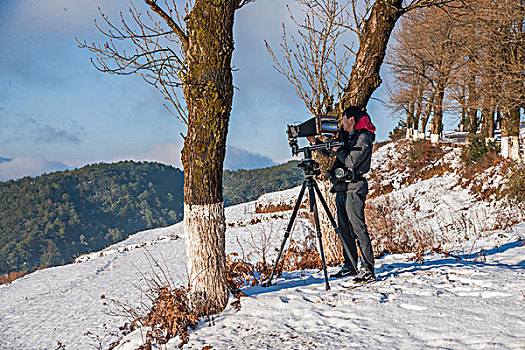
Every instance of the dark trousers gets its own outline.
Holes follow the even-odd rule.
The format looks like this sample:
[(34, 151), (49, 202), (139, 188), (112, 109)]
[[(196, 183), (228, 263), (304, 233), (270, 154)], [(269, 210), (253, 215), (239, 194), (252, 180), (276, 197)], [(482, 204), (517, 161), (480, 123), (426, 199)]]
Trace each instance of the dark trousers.
[[(360, 249), (362, 261), (362, 268), (368, 271), (374, 272), (374, 257), (370, 237), (366, 225), (364, 212), (367, 189), (366, 183), (364, 186), (353, 190), (351, 189), (345, 192), (336, 192), (336, 203), (338, 218), (338, 226), (341, 232), (342, 237), (347, 245), (354, 260), (357, 264), (358, 256), (356, 242)], [(344, 263), (346, 267), (353, 269), (352, 263), (345, 249), (343, 249)]]

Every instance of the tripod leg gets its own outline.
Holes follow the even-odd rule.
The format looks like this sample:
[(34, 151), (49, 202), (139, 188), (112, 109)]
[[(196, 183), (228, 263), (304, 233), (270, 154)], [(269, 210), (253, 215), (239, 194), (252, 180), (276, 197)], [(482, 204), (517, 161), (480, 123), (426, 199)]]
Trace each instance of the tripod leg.
[(294, 222), (301, 204), (305, 192), (306, 186), (306, 179), (302, 186), (291, 217), (288, 224), (278, 255), (275, 261), (274, 266), (268, 279), (264, 282), (262, 284), (263, 287), (269, 287), (274, 276), (276, 270), (287, 240), (293, 227)]
[(313, 181), (308, 184), (309, 190), (310, 211), (314, 214), (315, 227), (319, 245), (319, 249), (321, 258), (324, 275), (326, 290), (331, 290), (329, 285), (326, 265), (324, 252), (323, 248), (321, 232), (319, 219), (314, 190), (312, 183), (315, 184)]
[(349, 257), (353, 266), (356, 272), (357, 270), (358, 272), (357, 263), (353, 257), (350, 252), (350, 250), (347, 245), (341, 234), (339, 229), (321, 192), (316, 182), (314, 182), (313, 185), (315, 189), (323, 207), (328, 216), (330, 221), (336, 232), (339, 237), (344, 249)]

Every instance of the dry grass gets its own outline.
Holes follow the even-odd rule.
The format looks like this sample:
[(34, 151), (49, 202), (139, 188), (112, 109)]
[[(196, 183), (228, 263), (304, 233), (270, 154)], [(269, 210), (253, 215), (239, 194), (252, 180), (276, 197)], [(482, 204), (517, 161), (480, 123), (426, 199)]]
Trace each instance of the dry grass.
[(278, 204), (273, 204), (269, 203), (271, 204), (264, 204), (266, 205), (258, 204), (256, 205), (255, 212), (256, 213), (260, 214), (265, 213), (270, 213), (281, 212), (291, 210), (293, 210), (294, 206), (294, 204), (286, 204), (282, 203)]
[[(241, 290), (242, 287), (259, 285), (268, 278), (274, 266), (274, 262), (259, 261), (255, 263), (246, 262), (246, 257), (240, 257), (235, 252), (227, 257), (227, 281), (228, 287), (234, 296), (234, 301), (230, 304), (237, 310), (241, 309), (240, 298), (246, 296)], [(321, 268), (321, 260), (316, 248), (314, 236), (310, 235), (302, 241), (297, 242), (292, 239), (289, 240), (287, 249), (285, 249), (277, 267), (275, 275), (277, 276), (281, 275), (283, 271), (292, 271)], [(262, 252), (258, 252), (257, 256), (262, 256)]]
[(521, 164), (516, 164), (509, 169), (508, 181), (502, 191), (502, 195), (506, 197), (510, 203), (510, 204), (514, 205), (525, 206), (525, 165)]
[(422, 139), (420, 140), (412, 141), (403, 152), (404, 156), (405, 164), (409, 172), (408, 182), (411, 183), (418, 179), (424, 180), (432, 177), (436, 175), (442, 175), (451, 169), (442, 160), (445, 153), (439, 144), (438, 146), (432, 145), (430, 141)]
[(422, 257), (425, 252), (438, 246), (435, 241), (433, 232), (425, 226), (417, 226), (400, 218), (397, 214), (389, 198), (385, 197), (384, 201), (377, 201), (368, 205), (366, 209), (366, 215), (368, 228), (370, 233), (374, 250), (374, 254), (378, 257), (388, 254), (415, 253), (415, 257), (417, 261), (421, 261)]
[(27, 274), (27, 271), (22, 271), (18, 272), (14, 271), (7, 274), (0, 274), (0, 285), (2, 284), (6, 284), (10, 283), (15, 280), (24, 276)]
[(189, 334), (188, 330), (196, 327), (199, 317), (192, 309), (188, 297), (188, 287), (178, 286), (173, 285), (167, 267), (162, 267), (158, 261), (149, 251), (145, 250), (151, 269), (151, 273), (147, 275), (141, 272), (142, 280), (146, 287), (145, 288), (137, 286), (141, 294), (141, 301), (139, 305), (133, 306), (123, 302), (103, 296), (100, 298), (108, 300), (103, 303), (110, 306), (109, 315), (123, 317), (129, 322), (120, 328), (121, 332), (120, 339), (111, 344), (110, 349), (117, 347), (122, 337), (137, 329), (145, 332), (142, 337), (144, 343), (139, 349), (150, 349), (166, 344), (169, 340), (177, 337), (181, 340), (180, 347), (188, 342)]

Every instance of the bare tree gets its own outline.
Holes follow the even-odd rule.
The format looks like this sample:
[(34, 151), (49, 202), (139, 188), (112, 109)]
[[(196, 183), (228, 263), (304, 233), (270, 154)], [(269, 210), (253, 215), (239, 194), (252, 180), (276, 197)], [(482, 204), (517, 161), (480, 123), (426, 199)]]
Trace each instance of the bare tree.
[(477, 0), (475, 16), (479, 26), (484, 28), (484, 35), (479, 37), (487, 53), (481, 63), (481, 67), (485, 77), (484, 92), (487, 99), (488, 111), (495, 110), (494, 101), (499, 106), (503, 113), (501, 128), (501, 151), (503, 156), (514, 160), (521, 161), (519, 142), (520, 109), (525, 107), (525, 47), (525, 3), (521, 1), (504, 0), (496, 3), (488, 0)]
[[(127, 15), (121, 12), (119, 21), (112, 21), (101, 11), (102, 24), (97, 26), (108, 38), (107, 42), (100, 44), (80, 42), (80, 46), (95, 53), (94, 66), (103, 72), (124, 75), (137, 74), (159, 91), (167, 101), (166, 106), (187, 128), (182, 155), (184, 170), (184, 221), (189, 282), (192, 307), (200, 315), (217, 313), (227, 305), (228, 291), (226, 286), (225, 241), (225, 223), (222, 187), (223, 165), (228, 127), (233, 95), (231, 61), (233, 50), (233, 27), (235, 11), (251, 0), (189, 1), (181, 14), (174, 0), (167, 0), (161, 5), (155, 0), (131, 1)], [(138, 6), (150, 8), (144, 12)]]
[[(350, 16), (347, 10), (348, 2), (339, 2), (335, 0), (295, 0), (296, 4), (302, 7), (304, 18), (300, 19), (288, 8), (290, 18), (298, 28), (295, 34), (288, 34), (284, 23), (281, 47), (282, 58), (278, 58), (266, 41), (266, 47), (275, 64), (276, 70), (285, 76), (294, 87), (298, 95), (312, 114), (318, 114), (332, 112), (334, 108), (334, 102), (340, 101), (344, 87), (349, 81), (347, 69), (351, 55), (350, 50), (341, 50), (339, 46), (341, 37), (345, 36), (347, 29), (340, 24), (349, 22)], [(336, 113), (341, 114), (340, 106)]]
[(424, 120), (425, 98), (431, 88), (427, 77), (429, 65), (418, 52), (420, 47), (414, 39), (413, 21), (409, 20), (414, 16), (414, 12), (406, 16), (404, 21), (401, 22), (399, 31), (394, 35), (387, 64), (390, 65), (393, 77), (394, 86), (390, 88), (390, 95), (388, 105), (394, 112), (404, 111), (407, 117), (407, 138), (412, 138), (416, 139), (425, 137), (425, 129), (428, 118)]
[[(306, 12), (304, 22), (298, 21), (292, 13), (292, 19), (298, 27), (297, 35), (288, 37), (283, 26), (283, 41), (281, 46), (282, 60), (278, 59), (270, 47), (269, 50), (278, 71), (285, 75), (295, 88), (298, 95), (312, 113), (328, 112), (332, 111), (340, 115), (344, 109), (352, 105), (366, 107), (371, 96), (381, 83), (379, 72), (384, 59), (389, 38), (398, 19), (404, 14), (416, 8), (448, 3), (446, 0), (380, 0), (374, 2), (353, 0), (339, 3), (334, 0), (295, 0)], [(327, 229), (330, 225), (323, 224), (323, 241), (328, 248), (326, 252), (328, 260), (341, 255), (342, 250), (334, 233)], [(348, 52), (339, 54), (337, 46), (346, 30), (353, 34), (358, 42), (344, 45)], [(331, 208), (336, 207), (328, 194), (329, 185), (323, 175), (322, 191), (329, 200)], [(320, 160), (318, 156), (322, 171), (328, 169), (332, 163), (331, 159)], [(350, 57), (348, 51), (355, 59), (350, 74), (348, 70)], [(325, 217), (321, 222), (329, 222)]]
[[(340, 102), (343, 95), (344, 88), (349, 82), (348, 70), (352, 54), (351, 47), (342, 47), (341, 41), (350, 35), (348, 27), (341, 25), (349, 22), (351, 18), (349, 2), (339, 2), (335, 0), (295, 0), (296, 5), (303, 11), (303, 17), (299, 18), (288, 6), (290, 17), (297, 28), (294, 34), (289, 34), (284, 24), (279, 57), (266, 42), (267, 49), (274, 62), (276, 70), (283, 74), (294, 87), (298, 95), (312, 115), (323, 114), (341, 115), (343, 110)], [(337, 235), (333, 230), (329, 218), (324, 211), (320, 211), (319, 216), (322, 232), (322, 239), (326, 257), (329, 264), (336, 264), (342, 256), (342, 250)], [(329, 192), (331, 186), (323, 170), (319, 187), (329, 206), (335, 209), (335, 200)], [(314, 153), (314, 159), (320, 163), (322, 168), (330, 168), (332, 160)]]

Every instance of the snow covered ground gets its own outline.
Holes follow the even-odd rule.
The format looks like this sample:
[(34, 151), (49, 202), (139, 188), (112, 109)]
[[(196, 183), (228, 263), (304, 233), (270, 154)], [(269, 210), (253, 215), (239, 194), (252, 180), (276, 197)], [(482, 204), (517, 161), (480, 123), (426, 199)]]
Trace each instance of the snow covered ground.
[[(236, 312), (231, 306), (210, 321), (202, 321), (190, 335), (190, 341), (184, 349), (203, 349), (206, 345), (216, 349), (446, 349), (525, 349), (525, 222), (501, 230), (480, 232), (444, 245), (450, 255), (431, 253), (425, 255), (423, 264), (415, 262), (411, 254), (388, 255), (376, 261), (377, 282), (356, 287), (349, 279), (330, 280), (331, 290), (326, 291), (321, 271), (313, 270), (284, 273), (270, 288), (248, 287), (243, 290), (248, 296), (241, 299), (241, 309)], [(60, 343), (67, 349), (97, 349), (99, 340), (105, 349), (115, 339), (107, 336), (125, 323), (124, 317), (109, 316), (108, 297), (137, 306), (142, 296), (138, 288), (144, 288), (143, 276), (152, 272), (150, 255), (160, 262), (176, 284), (187, 285), (183, 227), (182, 223), (169, 227), (140, 232), (102, 251), (81, 257), (74, 264), (37, 271), (0, 288), (0, 349), (57, 349)], [(405, 203), (410, 196), (411, 206), (399, 211), (422, 222), (433, 219), (429, 223), (478, 214), (486, 207), (482, 217), (471, 222), (489, 221), (497, 209), (480, 202), (450, 179), (436, 177), (406, 186), (399, 186), (390, 194), (392, 203)], [(283, 192), (265, 195), (257, 201), (227, 208), (227, 252), (237, 252), (258, 260), (258, 253), (269, 242), (270, 260), (275, 256), (274, 248), (279, 246), (291, 212), (257, 214), (255, 207), (281, 203), (289, 205), (297, 197), (298, 189)], [(293, 238), (301, 238), (312, 232), (306, 219), (298, 219), (292, 234)], [(139, 331), (125, 338), (131, 342), (121, 344), (121, 349), (136, 349), (142, 339)], [(390, 157), (386, 147), (373, 156), (376, 160), (373, 166), (380, 171), (382, 157)], [(177, 349), (179, 341), (175, 338), (167, 344), (167, 349)], [(393, 174), (390, 178), (396, 181), (403, 174)], [(429, 215), (432, 210), (439, 213), (438, 217)]]

